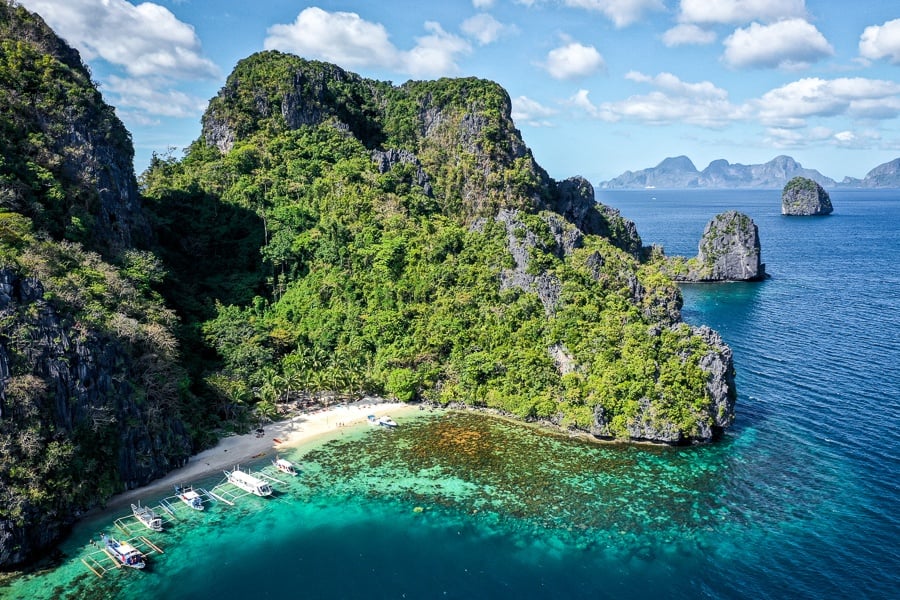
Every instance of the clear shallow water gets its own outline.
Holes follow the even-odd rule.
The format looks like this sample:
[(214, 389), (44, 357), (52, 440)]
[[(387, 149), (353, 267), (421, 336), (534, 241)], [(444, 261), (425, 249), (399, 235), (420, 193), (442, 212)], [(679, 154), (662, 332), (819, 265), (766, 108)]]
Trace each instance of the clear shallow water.
[(188, 514), (166, 533), (148, 535), (164, 548), (148, 572), (113, 572), (99, 580), (78, 560), (91, 550), (87, 541), (101, 529), (109, 530), (120, 511), (81, 523), (63, 547), (66, 557), (59, 568), (0, 589), (0, 597), (37, 599), (139, 597), (212, 598), (573, 598), (742, 598), (895, 597), (900, 583), (900, 443), (900, 376), (895, 372), (900, 363), (900, 192), (834, 192), (835, 215), (817, 219), (781, 217), (779, 192), (651, 192), (603, 193), (599, 198), (635, 221), (645, 243), (662, 243), (670, 254), (693, 255), (706, 222), (717, 213), (734, 207), (750, 215), (760, 228), (763, 257), (773, 278), (760, 284), (685, 286), (685, 320), (717, 328), (735, 351), (739, 396), (737, 421), (722, 443), (710, 447), (678, 449), (601, 446), (545, 434), (523, 426), (473, 414), (422, 413), (393, 432), (363, 429), (287, 456), (303, 464), (305, 472), (273, 500), (245, 499), (235, 507), (213, 506), (206, 514)]

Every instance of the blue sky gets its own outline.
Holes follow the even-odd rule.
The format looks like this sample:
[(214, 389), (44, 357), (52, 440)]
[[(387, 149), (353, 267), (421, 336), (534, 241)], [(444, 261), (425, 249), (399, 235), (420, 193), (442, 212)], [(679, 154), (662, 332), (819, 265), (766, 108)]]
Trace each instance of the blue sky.
[(832, 178), (863, 177), (869, 169), (900, 156), (900, 4), (895, 0), (507, 0), (378, 1), (218, 0), (160, 0), (142, 3), (125, 0), (19, 0), (38, 14), (83, 55), (102, 91), (132, 133), (136, 149), (135, 168), (141, 173), (153, 152), (180, 151), (199, 135), (201, 115), (209, 98), (215, 95), (239, 59), (268, 48), (333, 62), (362, 76), (395, 82), (451, 76), (478, 76), (499, 82), (513, 98), (513, 118), (539, 162), (556, 180), (582, 174), (595, 184), (627, 171), (653, 166), (668, 156), (688, 155), (700, 169), (718, 157), (742, 164), (762, 163), (784, 153)]

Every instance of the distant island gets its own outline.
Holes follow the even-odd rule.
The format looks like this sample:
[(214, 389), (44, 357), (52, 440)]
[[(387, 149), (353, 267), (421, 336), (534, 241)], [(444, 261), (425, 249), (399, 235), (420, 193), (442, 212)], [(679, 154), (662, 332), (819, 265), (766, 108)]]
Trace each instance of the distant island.
[(803, 177), (814, 181), (823, 187), (886, 188), (900, 187), (900, 158), (875, 167), (862, 179), (846, 177), (839, 183), (816, 170), (806, 168), (789, 156), (781, 155), (764, 164), (746, 165), (736, 163), (732, 164), (723, 159), (714, 160), (700, 172), (687, 156), (666, 158), (656, 166), (638, 171), (628, 171), (610, 180), (602, 182), (596, 187), (600, 189), (638, 189), (655, 188), (672, 189), (695, 188), (727, 189), (738, 188), (780, 189), (794, 177)]

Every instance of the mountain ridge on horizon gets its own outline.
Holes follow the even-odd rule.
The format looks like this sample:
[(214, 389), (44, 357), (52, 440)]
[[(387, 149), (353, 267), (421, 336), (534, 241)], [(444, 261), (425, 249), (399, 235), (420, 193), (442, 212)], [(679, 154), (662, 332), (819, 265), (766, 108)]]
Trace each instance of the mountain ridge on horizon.
[(733, 164), (724, 159), (713, 160), (701, 172), (686, 155), (674, 157), (668, 157), (655, 166), (637, 171), (628, 171), (614, 178), (597, 184), (598, 189), (635, 189), (658, 188), (681, 189), (687, 188), (732, 189), (781, 189), (792, 177), (801, 176), (814, 180), (824, 187), (878, 188), (900, 187), (900, 158), (881, 164), (869, 171), (863, 179), (847, 177), (838, 182), (814, 169), (805, 168), (790, 156), (780, 155), (765, 163), (746, 165), (738, 163)]

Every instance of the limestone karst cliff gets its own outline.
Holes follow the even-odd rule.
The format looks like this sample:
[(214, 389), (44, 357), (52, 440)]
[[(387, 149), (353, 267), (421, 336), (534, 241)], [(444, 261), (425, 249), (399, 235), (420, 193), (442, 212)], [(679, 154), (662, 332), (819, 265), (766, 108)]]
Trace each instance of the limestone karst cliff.
[(146, 483), (185, 461), (193, 446), (181, 418), (183, 369), (179, 366), (174, 316), (146, 286), (161, 273), (154, 257), (134, 244), (149, 242), (151, 235), (137, 192), (129, 134), (94, 87), (76, 52), (64, 43), (37, 16), (5, 1), (0, 4), (0, 251), (0, 569), (36, 559), (56, 542), (81, 511), (101, 505), (110, 494)]
[[(509, 95), (494, 83), (473, 78), (414, 81), (399, 85), (365, 79), (336, 67), (277, 52), (263, 52), (239, 62), (203, 118), (203, 132), (183, 160), (158, 165), (143, 177), (152, 206), (169, 211), (185, 195), (203, 193), (263, 217), (267, 238), (259, 243), (269, 274), (270, 299), (247, 308), (229, 307), (202, 325), (206, 338), (225, 359), (216, 379), (234, 395), (252, 395), (258, 365), (267, 364), (281, 380), (305, 380), (326, 388), (359, 387), (407, 399), (486, 406), (526, 419), (547, 421), (602, 437), (685, 443), (714, 439), (732, 421), (733, 379), (709, 388), (712, 372), (733, 373), (731, 354), (720, 340), (682, 324), (680, 292), (652, 263), (642, 263), (643, 247), (633, 224), (595, 201), (592, 186), (582, 178), (554, 181), (538, 166), (511, 119)], [(684, 407), (674, 400), (672, 385), (683, 386), (697, 396), (696, 406)], [(333, 379), (308, 375), (312, 356)], [(234, 347), (240, 323), (246, 344)], [(339, 373), (352, 373), (356, 380), (342, 383)]]

